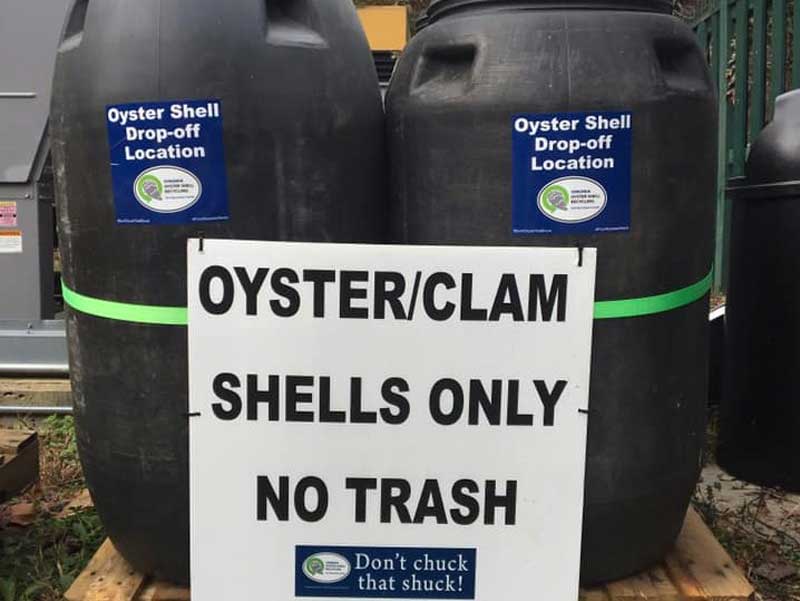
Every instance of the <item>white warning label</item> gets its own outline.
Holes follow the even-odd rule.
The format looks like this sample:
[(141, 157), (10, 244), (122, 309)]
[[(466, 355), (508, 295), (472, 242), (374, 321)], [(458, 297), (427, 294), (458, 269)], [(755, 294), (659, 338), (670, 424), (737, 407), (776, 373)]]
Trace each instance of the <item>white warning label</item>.
[(22, 240), (22, 232), (17, 230), (0, 230), (0, 254), (13, 254), (22, 253), (23, 249)]

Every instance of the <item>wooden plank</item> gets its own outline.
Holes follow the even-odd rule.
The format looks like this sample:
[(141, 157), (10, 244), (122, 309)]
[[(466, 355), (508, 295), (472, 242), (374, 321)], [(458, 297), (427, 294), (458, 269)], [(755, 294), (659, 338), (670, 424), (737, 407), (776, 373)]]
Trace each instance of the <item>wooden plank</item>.
[(791, 51), (792, 59), (791, 88), (794, 89), (800, 87), (800, 2), (795, 0), (793, 4), (792, 46)]
[(709, 45), (708, 36), (708, 27), (705, 21), (702, 21), (697, 27), (696, 32), (699, 44), (702, 50), (704, 59), (708, 62), (709, 54), (708, 49)]
[(70, 380), (65, 378), (20, 378), (0, 378), (0, 392), (10, 391), (23, 393), (28, 392), (71, 392), (71, 387)]
[(609, 601), (610, 598), (606, 590), (602, 587), (596, 587), (598, 588), (585, 589), (581, 589), (579, 596), (579, 601)]
[(190, 601), (191, 597), (189, 589), (184, 587), (180, 587), (162, 582), (156, 582), (147, 586), (142, 593), (137, 601)]
[(22, 379), (6, 378), (0, 378), (0, 405), (47, 406), (71, 406), (72, 400), (71, 386), (69, 379), (40, 379), (26, 378)]
[(136, 600), (144, 582), (144, 577), (140, 574), (131, 570), (127, 563), (121, 557), (117, 555), (118, 560), (107, 575), (98, 578), (91, 583), (83, 601), (132, 601)]
[(147, 584), (144, 576), (134, 571), (117, 551), (109, 539), (106, 539), (87, 566), (74, 582), (65, 595), (66, 601), (188, 601), (188, 591), (163, 583)]
[(372, 51), (401, 51), (405, 48), (408, 38), (408, 6), (366, 6), (357, 9), (359, 19), (367, 36), (368, 42)]
[(774, 98), (781, 94), (785, 91), (786, 53), (786, 0), (772, 0), (772, 71), (771, 75), (772, 93), (773, 102), (771, 104), (774, 108)]
[(117, 552), (110, 540), (106, 539), (99, 549), (92, 558), (87, 566), (75, 580), (64, 596), (67, 601), (83, 601), (90, 586), (97, 576), (102, 574), (105, 567)]
[(733, 110), (731, 138), (730, 142), (732, 151), (731, 172), (728, 177), (744, 175), (744, 166), (746, 157), (747, 133), (748, 81), (749, 43), (748, 45), (749, 13), (748, 0), (737, 0), (735, 8), (735, 46), (736, 50), (735, 61), (735, 100)]
[(87, 568), (76, 580), (65, 596), (68, 601), (134, 601), (142, 588), (145, 578), (131, 567), (114, 548), (110, 541), (106, 540)]
[(729, 226), (729, 215), (726, 189), (727, 185), (728, 149), (728, 113), (727, 90), (727, 69), (729, 54), (729, 34), (730, 16), (729, 5), (727, 1), (720, 3), (720, 10), (711, 23), (716, 22), (716, 55), (714, 64), (717, 74), (716, 80), (719, 97), (717, 193), (716, 204), (717, 208), (714, 271), (714, 291), (726, 291), (727, 277), (727, 246)]
[(754, 595), (754, 589), (696, 512), (690, 509), (675, 549), (665, 560), (666, 569), (672, 581), (685, 599), (695, 599), (709, 601), (746, 601)]
[(94, 503), (88, 490), (89, 489), (82, 489), (79, 493), (72, 498), (61, 510), (53, 515), (56, 519), (65, 519), (70, 517), (77, 513), (84, 511), (90, 508), (94, 507)]
[(3, 459), (0, 463), (0, 504), (23, 491), (39, 479), (39, 449), (38, 438), (35, 433), (19, 431), (10, 431), (0, 430), (0, 449)]
[(24, 430), (15, 430), (0, 428), (0, 454), (4, 454), (15, 455), (19, 453), (27, 446), (38, 443), (36, 432)]
[(752, 34), (752, 84), (750, 95), (749, 144), (753, 142), (765, 124), (766, 112), (766, 66), (767, 44), (767, 24), (766, 3), (762, 0), (752, 0), (753, 17)]
[(719, 45), (720, 23), (719, 14), (714, 14), (709, 21), (709, 44), (710, 68), (715, 87), (719, 88), (719, 74), (720, 50)]
[(671, 601), (681, 601), (682, 597), (675, 585), (671, 581), (664, 567), (658, 566), (642, 573), (621, 581), (608, 584), (607, 588), (611, 599), (615, 601), (623, 601), (632, 600), (641, 601), (648, 600)]

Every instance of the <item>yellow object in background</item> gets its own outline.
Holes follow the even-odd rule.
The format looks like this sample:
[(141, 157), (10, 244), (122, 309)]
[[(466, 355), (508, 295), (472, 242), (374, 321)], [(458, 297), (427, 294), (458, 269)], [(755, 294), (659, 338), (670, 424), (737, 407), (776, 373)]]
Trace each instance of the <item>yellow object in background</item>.
[(409, 33), (408, 24), (408, 11), (406, 6), (370, 6), (357, 9), (358, 13), (367, 36), (372, 51), (402, 51), (407, 43)]

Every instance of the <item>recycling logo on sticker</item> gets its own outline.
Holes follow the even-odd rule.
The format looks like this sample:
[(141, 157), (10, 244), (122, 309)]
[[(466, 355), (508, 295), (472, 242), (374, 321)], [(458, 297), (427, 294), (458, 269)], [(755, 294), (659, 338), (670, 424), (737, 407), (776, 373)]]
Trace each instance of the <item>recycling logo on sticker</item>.
[(512, 207), (513, 233), (517, 235), (601, 233), (630, 230), (630, 222), (633, 115), (629, 112), (595, 112), (589, 113), (528, 114), (515, 115), (512, 119), (513, 159), (513, 192)]
[(589, 178), (572, 177), (555, 180), (541, 191), (538, 198), (538, 206), (546, 217), (562, 223), (579, 223), (592, 220), (604, 210), (607, 204), (607, 195), (605, 189), (597, 182)]
[(159, 213), (174, 213), (186, 210), (192, 206), (202, 197), (202, 183), (194, 174), (187, 170), (177, 167), (163, 166), (149, 169), (141, 173), (134, 183), (134, 194), (137, 200), (147, 209)]
[(330, 552), (323, 552), (314, 554), (307, 558), (303, 565), (302, 569), (305, 576), (316, 583), (325, 584), (332, 584), (340, 582), (346, 579), (351, 573), (352, 567), (349, 561), (343, 556), (339, 554)]

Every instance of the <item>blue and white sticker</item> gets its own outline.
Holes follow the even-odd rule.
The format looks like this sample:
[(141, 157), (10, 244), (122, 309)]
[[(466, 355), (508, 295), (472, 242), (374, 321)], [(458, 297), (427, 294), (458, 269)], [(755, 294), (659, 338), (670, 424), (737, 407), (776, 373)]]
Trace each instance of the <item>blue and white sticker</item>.
[(199, 100), (111, 105), (106, 108), (112, 182), (117, 224), (181, 224), (225, 220), (229, 219), (221, 100)]
[(632, 112), (592, 112), (583, 113), (519, 114), (512, 117), (513, 146), (513, 234), (577, 234), (628, 231), (630, 227), (632, 145)]
[(476, 549), (388, 547), (353, 547), (335, 546), (329, 547), (300, 545), (295, 548), (295, 596), (323, 598), (412, 599), (475, 599), (476, 571)]

